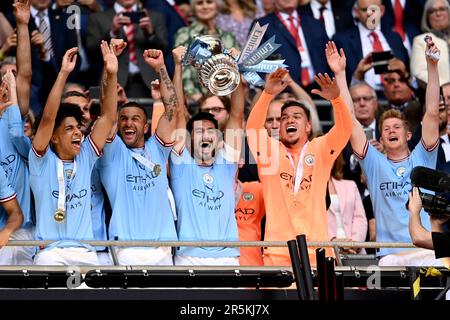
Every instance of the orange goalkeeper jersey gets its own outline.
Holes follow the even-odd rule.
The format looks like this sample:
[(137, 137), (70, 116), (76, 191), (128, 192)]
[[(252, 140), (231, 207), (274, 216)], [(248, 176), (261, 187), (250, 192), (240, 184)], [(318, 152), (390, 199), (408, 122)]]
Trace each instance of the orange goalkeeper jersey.
[[(259, 177), (262, 183), (266, 214), (265, 241), (287, 241), (293, 239), (298, 235), (305, 234), (307, 241), (328, 241), (326, 199), (326, 190), (333, 162), (348, 142), (352, 128), (352, 117), (343, 99), (339, 97), (331, 101), (334, 111), (335, 125), (328, 133), (309, 142), (305, 150), (304, 157), (303, 173), (298, 192), (294, 192), (296, 163), (294, 168), (292, 164), (289, 150), (280, 142), (269, 137), (264, 127), (264, 123), (268, 107), (273, 97), (264, 91), (252, 110), (247, 123), (247, 137), (250, 149), (257, 161)], [(264, 249), (264, 265), (281, 266), (291, 265), (288, 249), (279, 247), (270, 247)], [(314, 248), (309, 248), (310, 263), (315, 266), (315, 253)], [(332, 256), (332, 250), (328, 249), (326, 254)], [(294, 163), (298, 161), (298, 156), (294, 154)]]

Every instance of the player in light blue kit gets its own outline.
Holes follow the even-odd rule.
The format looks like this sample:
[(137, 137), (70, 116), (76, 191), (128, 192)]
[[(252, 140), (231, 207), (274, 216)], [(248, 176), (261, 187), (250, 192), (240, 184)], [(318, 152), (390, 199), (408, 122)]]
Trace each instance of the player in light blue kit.
[[(92, 224), (94, 236), (94, 240), (107, 240), (106, 221), (106, 214), (104, 206), (105, 201), (100, 179), (99, 168), (98, 166), (101, 161), (97, 161), (94, 166), (91, 173), (91, 204)], [(62, 98), (62, 102), (77, 105), (83, 113), (83, 120), (81, 128), (82, 132), (85, 138), (89, 135), (92, 128), (91, 123), (94, 119), (91, 119), (90, 104), (89, 98), (83, 93), (75, 91), (68, 91), (63, 94)], [(113, 264), (107, 248), (103, 247), (96, 247), (98, 259), (100, 265), (111, 265)]]
[[(17, 25), (17, 81), (20, 85), (16, 86), (16, 80), (11, 72), (7, 73), (3, 80), (8, 89), (10, 107), (5, 110), (0, 118), (0, 163), (7, 175), (9, 181), (17, 194), (17, 200), (24, 216), (22, 226), (11, 235), (11, 240), (34, 240), (34, 209), (31, 205), (31, 196), (29, 179), (28, 158), (31, 142), (23, 133), (24, 119), (29, 111), (29, 103), (31, 79), (31, 56), (30, 41), (28, 29), (28, 23), (30, 16), (30, 2), (26, 0), (15, 0), (13, 5), (15, 18)], [(4, 248), (4, 252), (9, 251), (11, 259), (9, 264), (20, 265), (31, 265), (33, 256), (36, 248), (30, 247), (15, 247), (11, 246)], [(0, 206), (0, 217), (7, 218), (7, 212)]]
[[(9, 101), (12, 105), (8, 106), (4, 111), (0, 119), (0, 140), (1, 160), (2, 170), (6, 175), (13, 188), (18, 189), (17, 200), (23, 213), (22, 226), (11, 235), (11, 240), (34, 240), (33, 212), (31, 205), (30, 196), (29, 173), (27, 163), (28, 156), (24, 157), (23, 153), (30, 150), (31, 144), (29, 138), (24, 135), (23, 125), (24, 125), (17, 102), (14, 76), (10, 70), (3, 78), (3, 84), (8, 83)], [(4, 252), (9, 251), (8, 255), (11, 259), (8, 264), (7, 260), (3, 260), (4, 264), (23, 265), (31, 265), (33, 256), (36, 252), (34, 247), (11, 246), (4, 248)], [(8, 214), (5, 208), (0, 207), (0, 228), (8, 218)]]
[[(423, 166), (435, 169), (437, 157), (437, 147), (439, 143), (439, 81), (437, 64), (439, 60), (427, 55), (428, 75), (425, 104), (425, 112), (422, 122), (422, 140), (411, 153), (407, 143), (412, 135), (403, 114), (395, 110), (388, 110), (381, 117), (379, 121), (381, 136), (381, 142), (384, 146), (386, 155), (379, 152), (369, 143), (359, 122), (355, 120), (350, 141), (352, 145), (354, 152), (360, 159), (361, 166), (367, 178), (368, 186), (372, 201), (373, 209), (376, 220), (376, 237), (379, 242), (411, 242), (408, 225), (409, 221), (409, 212), (405, 206), (409, 193), (412, 188), (410, 177), (412, 169), (416, 166)], [(422, 249), (407, 250), (403, 249), (383, 248), (378, 252), (379, 264), (384, 266), (429, 265), (435, 264), (434, 251)], [(427, 44), (427, 50), (438, 52), (437, 48), (432, 42)], [(429, 218), (421, 221), (427, 221), (426, 228), (430, 229)], [(421, 214), (425, 217), (423, 209)]]
[(48, 99), (33, 142), (32, 150), (30, 154), (30, 181), (36, 204), (36, 239), (41, 240), (52, 240), (56, 241), (36, 254), (34, 263), (41, 265), (88, 265), (99, 264), (94, 247), (80, 243), (79, 240), (93, 240), (91, 208), (91, 172), (96, 160), (101, 155), (101, 151), (114, 124), (117, 104), (117, 76), (118, 64), (117, 59), (113, 52), (113, 47), (102, 40), (101, 46), (104, 62), (104, 74), (102, 82), (101, 114), (89, 136), (83, 142), (83, 135), (81, 131), (82, 115), (80, 108), (76, 105), (64, 104), (60, 105), (62, 91), (68, 76), (75, 66), (77, 55), (77, 48), (73, 48), (67, 51), (63, 58), (62, 66)]
[(15, 247), (4, 247), (9, 240), (18, 240), (13, 237), (15, 232), (19, 229), (23, 221), (23, 215), (16, 198), (16, 194), (8, 180), (3, 169), (0, 166), (0, 202), (4, 211), (6, 212), (6, 215), (0, 215), (0, 265), (6, 265), (15, 264), (20, 255), (14, 250), (9, 250)]
[[(244, 102), (244, 96), (242, 82), (231, 96), (231, 108), (229, 118), (225, 126), (224, 141), (220, 141), (222, 134), (218, 129), (218, 123), (210, 113), (199, 113), (190, 119), (187, 124), (184, 116), (180, 115), (178, 122), (178, 129), (187, 129), (187, 137), (177, 141), (170, 159), (171, 184), (174, 195), (178, 215), (177, 232), (180, 241), (238, 241), (238, 233), (237, 224), (234, 213), (235, 203), (234, 182), (237, 169), (242, 141), (242, 133)], [(176, 250), (175, 265), (239, 265), (239, 248), (227, 247), (181, 247)], [(185, 138), (188, 149), (184, 149)]]
[[(118, 116), (118, 129), (120, 137), (114, 137), (112, 141), (104, 146), (104, 154), (100, 162), (100, 170), (102, 183), (106, 190), (112, 207), (112, 215), (109, 228), (109, 236), (111, 240), (140, 240), (173, 241), (177, 240), (175, 225), (167, 195), (168, 185), (166, 163), (173, 145), (177, 114), (180, 108), (174, 87), (169, 77), (165, 66), (162, 51), (150, 49), (144, 52), (144, 59), (157, 73), (160, 78), (160, 85), (165, 111), (158, 124), (156, 133), (146, 141), (144, 136), (148, 129), (146, 110), (136, 102), (129, 102), (122, 106)], [(171, 247), (145, 248), (129, 248), (121, 247), (113, 249), (119, 265), (173, 265)]]

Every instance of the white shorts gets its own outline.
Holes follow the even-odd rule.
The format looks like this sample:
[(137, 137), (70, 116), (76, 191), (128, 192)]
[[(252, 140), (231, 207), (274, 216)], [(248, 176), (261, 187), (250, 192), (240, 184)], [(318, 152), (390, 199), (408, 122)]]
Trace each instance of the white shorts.
[[(33, 257), (36, 252), (36, 247), (14, 246), (4, 246), (0, 251), (0, 265), (33, 265)], [(22, 228), (17, 230), (10, 236), (9, 240), (34, 240), (34, 227), (29, 228)]]
[(176, 255), (174, 261), (175, 261), (175, 265), (180, 266), (184, 265), (193, 266), (206, 266), (210, 265), (221, 266), (239, 266), (239, 257), (220, 257), (216, 258), (210, 257), (197, 257), (185, 255)]
[(443, 266), (443, 262), (439, 259), (436, 259), (434, 250), (422, 249), (416, 249), (404, 251), (397, 253), (384, 256), (380, 259), (378, 265), (381, 266), (415, 266), (419, 267), (424, 266)]
[(101, 266), (109, 266), (114, 265), (114, 264), (109, 252), (97, 252), (97, 255), (100, 267)]
[(142, 247), (137, 247), (127, 248), (115, 247), (113, 249), (119, 265), (173, 265), (173, 260), (171, 251), (171, 247), (160, 247), (156, 248)]
[(42, 250), (37, 253), (34, 259), (34, 265), (65, 265), (69, 266), (76, 265), (99, 265), (99, 261), (96, 252), (83, 247), (76, 247), (60, 248), (56, 247), (50, 249)]

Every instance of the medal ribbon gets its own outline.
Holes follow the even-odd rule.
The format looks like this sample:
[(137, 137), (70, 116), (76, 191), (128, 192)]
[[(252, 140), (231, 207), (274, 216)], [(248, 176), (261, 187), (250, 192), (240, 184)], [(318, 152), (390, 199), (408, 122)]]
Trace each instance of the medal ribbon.
[[(65, 212), (66, 192), (65, 185), (66, 187), (64, 176), (64, 168), (62, 160), (58, 158), (57, 161), (57, 175), (59, 192), (58, 195), (58, 210)], [(74, 179), (76, 173), (77, 167), (76, 161), (74, 160), (73, 170), (72, 172), (71, 179)]]
[(132, 152), (132, 157), (137, 161), (143, 165), (150, 170), (153, 171), (156, 164), (154, 163), (146, 157), (143, 156), (135, 152)]
[(289, 158), (292, 167), (294, 171), (295, 178), (294, 187), (294, 191), (295, 195), (298, 192), (300, 185), (303, 173), (304, 165), (303, 167), (303, 162), (305, 151), (309, 143), (308, 140), (303, 147), (299, 158), (297, 168), (295, 168), (295, 163), (293, 158), (290, 152), (287, 149), (287, 154)]

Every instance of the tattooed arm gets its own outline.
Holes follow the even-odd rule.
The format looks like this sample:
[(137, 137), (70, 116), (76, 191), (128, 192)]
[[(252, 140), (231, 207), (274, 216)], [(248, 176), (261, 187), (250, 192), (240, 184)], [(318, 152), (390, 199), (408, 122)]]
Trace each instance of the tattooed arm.
[(168, 144), (173, 143), (175, 139), (174, 136), (174, 132), (176, 128), (177, 121), (177, 116), (179, 109), (178, 101), (175, 89), (164, 64), (163, 54), (160, 50), (151, 49), (144, 51), (144, 58), (147, 64), (157, 72), (160, 78), (160, 85), (161, 95), (165, 110), (158, 124), (156, 131), (157, 136), (164, 142)]

